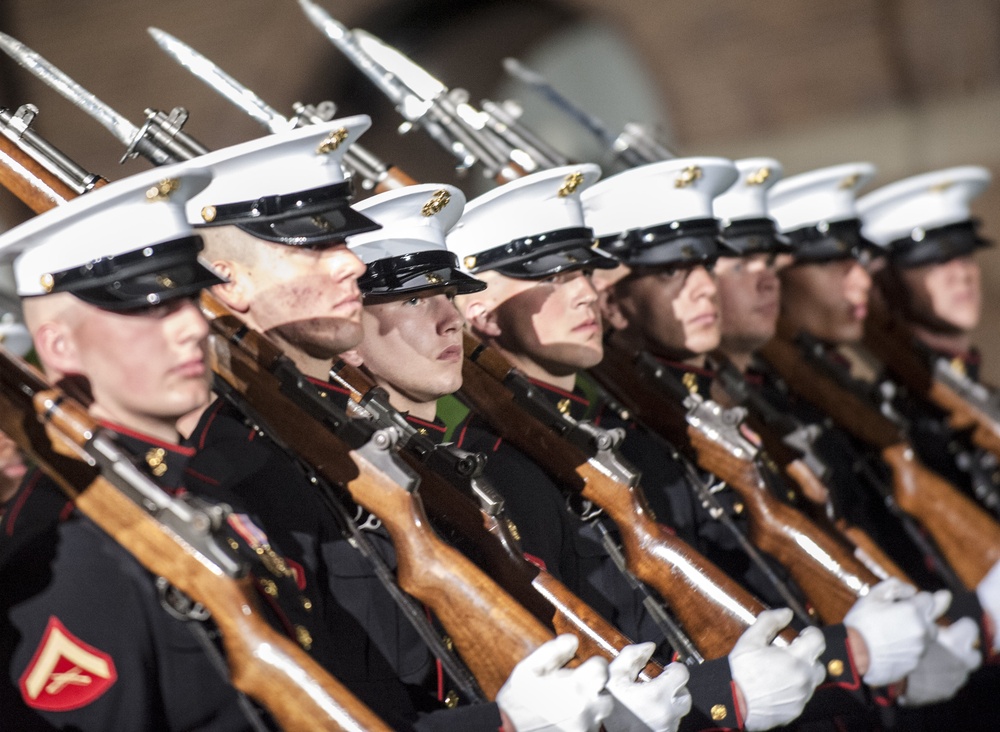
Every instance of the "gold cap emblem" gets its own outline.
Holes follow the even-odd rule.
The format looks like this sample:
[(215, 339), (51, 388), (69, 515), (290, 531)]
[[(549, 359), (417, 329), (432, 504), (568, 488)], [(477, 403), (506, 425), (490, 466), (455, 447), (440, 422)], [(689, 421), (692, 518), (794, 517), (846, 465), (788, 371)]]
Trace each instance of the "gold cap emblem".
[(675, 181), (675, 188), (684, 188), (689, 186), (703, 177), (703, 169), (699, 166), (689, 166), (682, 171)]
[(846, 190), (850, 189), (856, 186), (861, 178), (860, 174), (853, 174), (845, 178), (840, 184), (838, 188)]
[(148, 189), (145, 194), (147, 200), (152, 202), (168, 200), (171, 194), (180, 187), (180, 181), (176, 179), (165, 179)]
[(450, 201), (451, 197), (450, 193), (444, 189), (440, 189), (434, 193), (432, 197), (424, 204), (421, 210), (422, 216), (429, 217), (438, 213), (446, 207)]
[(953, 185), (953, 181), (943, 181), (930, 187), (930, 193), (942, 193), (944, 192)]
[(584, 176), (581, 172), (577, 171), (567, 175), (564, 180), (562, 185), (558, 191), (558, 195), (560, 198), (564, 198), (574, 193), (584, 181)]
[(201, 211), (201, 215), (203, 219), (206, 223), (210, 223), (214, 221), (217, 215), (217, 211), (215, 207), (210, 205), (203, 207)]
[(50, 293), (54, 286), (54, 279), (53, 275), (49, 273), (46, 273), (41, 276), (40, 281), (40, 286), (44, 289), (46, 293)]
[(319, 154), (328, 154), (338, 149), (341, 144), (348, 138), (349, 134), (346, 128), (341, 127), (331, 132), (318, 146), (316, 152)]
[(442, 283), (443, 279), (438, 275), (432, 272), (425, 274), (427, 282), (432, 285), (437, 285)]
[(747, 176), (746, 183), (752, 186), (761, 185), (769, 179), (772, 171), (768, 166), (765, 166)]

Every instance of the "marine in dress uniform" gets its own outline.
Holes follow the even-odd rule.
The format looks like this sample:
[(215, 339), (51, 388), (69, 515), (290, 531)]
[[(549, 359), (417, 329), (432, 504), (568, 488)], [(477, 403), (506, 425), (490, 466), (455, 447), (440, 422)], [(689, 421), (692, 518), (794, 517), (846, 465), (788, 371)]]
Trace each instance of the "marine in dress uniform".
[[(340, 163), (347, 148), (371, 123), (360, 115), (221, 150), (199, 159), (215, 171), (214, 183), (188, 205), (189, 216), (207, 238), (206, 254), (231, 280), (216, 293), (254, 329), (271, 336), (314, 384), (334, 399), (338, 388), (329, 382), (329, 369), (338, 354), (358, 344), (361, 300), (357, 282), (366, 269), (344, 240), (379, 228), (380, 224), (348, 204), (351, 190)], [(189, 439), (200, 448), (197, 466), (206, 479), (205, 491), (214, 483), (238, 495), (270, 533), (282, 537), (317, 598), (312, 609), (323, 617), (327, 653), (320, 660), (357, 694), (399, 729), (500, 729), (502, 708), (514, 718), (524, 692), (509, 693), (501, 704), (460, 704), (441, 675), (439, 664), (378, 577), (370, 561), (352, 547), (299, 468), (267, 439), (246, 425), (235, 408), (214, 405), (203, 416)], [(397, 561), (388, 534), (375, 518), (360, 510), (356, 522), (391, 571)], [(575, 713), (582, 716), (606, 706), (596, 695), (592, 707), (581, 702)], [(550, 672), (557, 676), (561, 661)]]
[[(600, 317), (589, 271), (616, 265), (593, 247), (593, 231), (585, 224), (579, 197), (599, 176), (596, 166), (584, 165), (545, 171), (508, 184), (473, 201), (447, 241), (466, 267), (490, 283), (485, 292), (463, 298), (463, 310), (477, 335), (502, 352), (539, 388), (540, 397), (551, 400), (568, 414), (587, 400), (575, 392), (576, 372), (599, 361), (602, 353)], [(497, 436), (486, 419), (473, 416), (454, 433), (460, 445), (487, 452), (486, 474), (502, 495), (518, 529), (525, 552), (539, 558), (580, 596), (632, 637), (663, 640), (641, 607), (638, 595), (622, 578), (609, 558), (596, 522), (604, 520), (593, 506), (566, 499), (539, 464)], [(763, 682), (748, 690), (741, 660), (730, 658), (733, 679), (750, 699), (749, 729), (768, 727), (796, 716), (822, 674), (812, 658), (819, 653), (819, 644), (808, 652), (803, 643), (797, 664), (788, 665), (788, 696), (802, 695), (786, 705), (769, 705)], [(743, 725), (732, 696), (705, 695), (706, 703), (699, 704), (699, 693), (695, 689), (690, 724), (734, 729)], [(770, 662), (783, 666), (783, 659), (775, 657)], [(774, 648), (759, 648), (765, 655)]]
[[(875, 294), (882, 297), (891, 314), (901, 319), (913, 332), (913, 345), (929, 365), (937, 364), (951, 371), (957, 379), (967, 379), (972, 388), (986, 389), (979, 383), (980, 353), (971, 343), (970, 332), (978, 325), (981, 313), (980, 270), (974, 254), (991, 243), (978, 234), (979, 223), (971, 215), (970, 203), (990, 185), (991, 173), (979, 166), (963, 166), (926, 173), (894, 182), (860, 198), (857, 203), (863, 235), (884, 250), (884, 267), (874, 274)], [(907, 419), (908, 433), (922, 461), (1000, 517), (1000, 476), (995, 455), (972, 444), (971, 430), (957, 430), (949, 424), (948, 415), (925, 398), (911, 393), (888, 373), (884, 384), (895, 408)]]
[[(224, 661), (214, 645), (212, 625), (183, 617), (163, 601), (167, 589), (121, 546), (76, 509), (51, 478), (33, 469), (0, 512), (0, 576), (4, 582), (0, 631), (2, 724), (10, 729), (139, 730), (258, 730), (266, 718), (230, 686)], [(183, 203), (211, 179), (207, 171), (169, 168), (123, 180), (18, 227), (0, 239), (0, 257), (13, 257), (17, 287), (35, 334), (41, 359), (51, 376), (86, 379), (94, 398), (91, 408), (118, 442), (170, 495), (183, 493), (184, 469), (192, 451), (179, 445), (174, 420), (209, 397), (202, 344), (207, 328), (192, 300), (202, 288), (219, 283), (221, 278), (197, 259), (202, 244), (184, 220)], [(224, 530), (233, 547), (247, 549), (240, 531), (261, 532), (235, 513)], [(51, 343), (56, 330), (62, 347), (70, 345), (75, 363)], [(118, 365), (103, 362), (107, 374), (85, 368), (110, 356)], [(116, 325), (128, 333), (115, 335)]]

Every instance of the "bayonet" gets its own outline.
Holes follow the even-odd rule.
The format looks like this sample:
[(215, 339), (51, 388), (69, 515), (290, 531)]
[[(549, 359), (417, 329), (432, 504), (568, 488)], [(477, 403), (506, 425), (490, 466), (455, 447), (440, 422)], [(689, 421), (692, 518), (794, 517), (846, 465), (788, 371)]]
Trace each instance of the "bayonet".
[(290, 120), (265, 103), (258, 95), (238, 82), (214, 63), (172, 35), (154, 27), (146, 29), (158, 46), (181, 65), (273, 133), (291, 129), (296, 126), (295, 120)]
[(169, 115), (150, 109), (145, 110), (147, 118), (142, 127), (136, 127), (127, 119), (80, 85), (50, 62), (24, 44), (8, 35), (0, 33), (0, 48), (19, 64), (97, 121), (127, 147), (122, 161), (140, 154), (155, 165), (160, 165), (189, 159), (204, 153), (208, 150), (179, 130), (187, 117), (186, 110), (175, 108)]

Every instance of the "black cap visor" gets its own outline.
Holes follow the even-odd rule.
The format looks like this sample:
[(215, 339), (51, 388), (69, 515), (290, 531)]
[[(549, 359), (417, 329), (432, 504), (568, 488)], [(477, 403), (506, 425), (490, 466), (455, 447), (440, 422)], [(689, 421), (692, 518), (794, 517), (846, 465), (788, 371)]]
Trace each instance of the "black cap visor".
[(799, 229), (785, 234), (793, 246), (794, 264), (822, 263), (852, 258), (859, 259), (881, 255), (885, 253), (883, 249), (861, 235), (861, 222), (857, 218), (828, 223), (823, 221), (818, 225)]
[(432, 289), (455, 288), (457, 294), (466, 294), (486, 289), (486, 283), (476, 279), (460, 271), (456, 254), (446, 251), (438, 250), (413, 253), (380, 259), (369, 264), (365, 273), (359, 280), (359, 287), (366, 296), (388, 296), (407, 293), (414, 293)]
[(977, 231), (979, 224), (979, 220), (971, 220), (933, 229), (915, 231), (911, 236), (890, 242), (888, 255), (895, 266), (903, 268), (915, 267), (932, 264), (941, 264), (956, 258), (969, 255), (981, 248), (992, 246), (992, 242), (979, 236)]
[[(722, 230), (722, 236), (729, 248), (737, 252), (739, 256), (747, 256), (760, 253), (777, 254), (789, 253), (794, 250), (787, 237), (778, 232), (774, 221), (768, 217), (732, 221)], [(720, 256), (731, 256), (723, 251)]]
[(105, 257), (73, 269), (53, 274), (53, 286), (51, 292), (69, 292), (84, 301), (102, 309), (119, 312), (142, 309), (177, 299), (195, 296), (203, 289), (226, 281), (199, 260), (198, 254), (202, 248), (202, 238), (196, 235), (145, 247), (140, 250), (112, 257)]
[(667, 265), (681, 266), (713, 263), (721, 255), (733, 255), (738, 254), (719, 234), (719, 222), (713, 218), (684, 221), (677, 221), (650, 227), (630, 230), (619, 235), (602, 238), (598, 244), (602, 249), (630, 267), (647, 267)]
[(226, 204), (212, 207), (212, 218), (204, 225), (232, 224), (260, 239), (292, 246), (317, 247), (344, 241), (348, 236), (380, 229), (380, 225), (350, 207), (352, 189), (349, 181), (296, 193), (269, 196), (250, 201)]
[(494, 270), (506, 276), (519, 279), (541, 279), (563, 272), (585, 269), (612, 269), (618, 266), (618, 262), (604, 253), (594, 249), (593, 229), (585, 227), (572, 227), (514, 240), (502, 246), (487, 250), (473, 257), (466, 257), (465, 267), (474, 273), (487, 270)]

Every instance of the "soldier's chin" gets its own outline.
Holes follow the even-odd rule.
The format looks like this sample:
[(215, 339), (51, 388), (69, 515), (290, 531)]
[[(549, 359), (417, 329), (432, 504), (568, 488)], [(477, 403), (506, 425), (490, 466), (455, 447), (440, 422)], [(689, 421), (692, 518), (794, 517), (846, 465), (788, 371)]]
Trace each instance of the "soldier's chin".
[(352, 319), (334, 318), (315, 318), (307, 320), (289, 323), (270, 329), (267, 334), (278, 336), (280, 340), (292, 345), (313, 358), (335, 360), (342, 352), (355, 348), (362, 340), (362, 328), (360, 323)]

